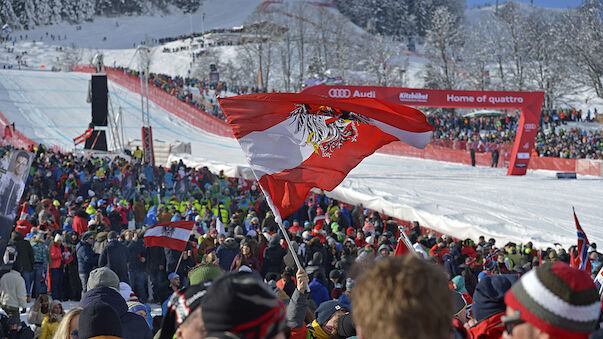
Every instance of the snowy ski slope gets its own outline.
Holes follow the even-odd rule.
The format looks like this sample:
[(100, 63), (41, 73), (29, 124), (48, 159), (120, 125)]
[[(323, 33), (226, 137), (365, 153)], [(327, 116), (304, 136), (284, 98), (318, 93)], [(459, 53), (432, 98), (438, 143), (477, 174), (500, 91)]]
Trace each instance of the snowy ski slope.
[[(603, 239), (603, 179), (584, 176), (572, 181), (555, 180), (552, 172), (531, 172), (525, 177), (507, 177), (506, 169), (474, 168), (464, 165), (378, 154), (365, 159), (331, 195), (348, 203), (362, 203), (368, 207), (405, 220), (418, 220), (424, 225), (460, 238), (471, 237), (476, 239), (479, 235), (492, 236), (502, 243), (508, 241), (523, 242), (532, 241), (541, 246), (550, 246), (557, 241), (566, 247), (577, 242), (571, 207), (575, 206), (579, 219), (591, 242), (601, 243)], [(90, 120), (90, 106), (86, 102), (89, 74), (77, 73), (56, 73), (36, 71), (14, 71), (0, 70), (0, 112), (16, 123), (16, 127), (33, 140), (48, 144), (58, 145), (67, 150), (72, 149), (72, 138), (82, 133)], [(182, 156), (188, 165), (209, 165), (213, 170), (224, 169), (230, 174), (242, 174), (249, 177), (244, 155), (234, 139), (218, 137), (193, 127), (152, 104), (151, 117), (154, 137), (169, 142), (177, 140), (192, 143), (192, 156)], [(124, 128), (127, 140), (140, 138), (141, 117), (139, 96), (110, 82), (109, 89), (113, 107), (121, 106), (125, 115)]]

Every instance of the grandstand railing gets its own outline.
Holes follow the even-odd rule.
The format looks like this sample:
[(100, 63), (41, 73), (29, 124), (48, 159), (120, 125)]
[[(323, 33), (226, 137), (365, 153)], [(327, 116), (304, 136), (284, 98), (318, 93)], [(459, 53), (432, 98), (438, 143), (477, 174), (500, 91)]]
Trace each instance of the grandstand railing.
[[(150, 83), (149, 84), (149, 98), (152, 102), (194, 126), (210, 133), (225, 137), (233, 137), (232, 131), (227, 123), (183, 101)], [(135, 76), (123, 71), (106, 67), (105, 71), (109, 80), (113, 81), (119, 85), (135, 93), (140, 94), (140, 80)], [(72, 71), (91, 73), (95, 73), (95, 69), (88, 66), (75, 66)]]

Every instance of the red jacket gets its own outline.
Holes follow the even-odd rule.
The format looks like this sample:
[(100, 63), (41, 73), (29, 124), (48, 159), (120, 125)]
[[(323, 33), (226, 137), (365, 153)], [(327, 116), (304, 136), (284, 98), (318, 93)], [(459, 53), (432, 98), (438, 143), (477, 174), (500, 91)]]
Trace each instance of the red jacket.
[(60, 268), (62, 263), (63, 263), (63, 253), (62, 249), (60, 245), (57, 246), (55, 242), (53, 242), (50, 247), (51, 263), (50, 269), (51, 268)]
[(505, 312), (501, 312), (483, 320), (472, 327), (468, 331), (467, 338), (476, 339), (502, 338), (503, 333), (505, 328), (500, 318), (505, 314)]
[(477, 256), (477, 254), (474, 248), (472, 247), (470, 247), (466, 246), (468, 247), (463, 247), (461, 251), (461, 254), (466, 255), (469, 257), (474, 258), (478, 257)]
[(441, 263), (443, 255), (444, 255), (450, 252), (450, 250), (446, 247), (444, 247), (440, 249), (438, 246), (438, 244), (436, 244), (430, 249), (429, 254), (431, 256), (437, 256), (438, 258), (438, 263)]
[(87, 231), (88, 231), (88, 224), (86, 220), (85, 219), (75, 215), (72, 227), (80, 236)]

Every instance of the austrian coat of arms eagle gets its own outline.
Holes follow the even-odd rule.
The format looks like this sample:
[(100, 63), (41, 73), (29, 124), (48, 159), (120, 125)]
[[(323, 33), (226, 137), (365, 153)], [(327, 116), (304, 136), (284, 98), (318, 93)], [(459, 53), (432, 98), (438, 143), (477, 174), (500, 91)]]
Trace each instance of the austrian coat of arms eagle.
[(290, 113), (289, 117), (295, 125), (295, 133), (302, 133), (306, 142), (312, 144), (316, 153), (328, 158), (337, 150), (341, 148), (346, 142), (353, 142), (357, 141), (358, 131), (357, 126), (361, 123), (369, 123), (371, 119), (355, 113), (341, 110), (326, 106), (318, 106), (314, 108), (307, 104), (296, 104), (296, 108)]

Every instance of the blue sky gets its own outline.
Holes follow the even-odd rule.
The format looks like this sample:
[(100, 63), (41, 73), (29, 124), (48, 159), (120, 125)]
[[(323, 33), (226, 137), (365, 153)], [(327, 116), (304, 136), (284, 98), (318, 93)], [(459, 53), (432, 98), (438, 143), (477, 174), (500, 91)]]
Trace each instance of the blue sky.
[[(550, 8), (574, 8), (579, 6), (582, 0), (534, 0), (534, 3), (536, 6)], [(467, 6), (469, 8), (486, 4), (495, 4), (497, 0), (467, 0)], [(530, 0), (515, 0), (521, 2), (530, 3)], [(499, 0), (499, 4), (504, 2), (507, 0)]]

